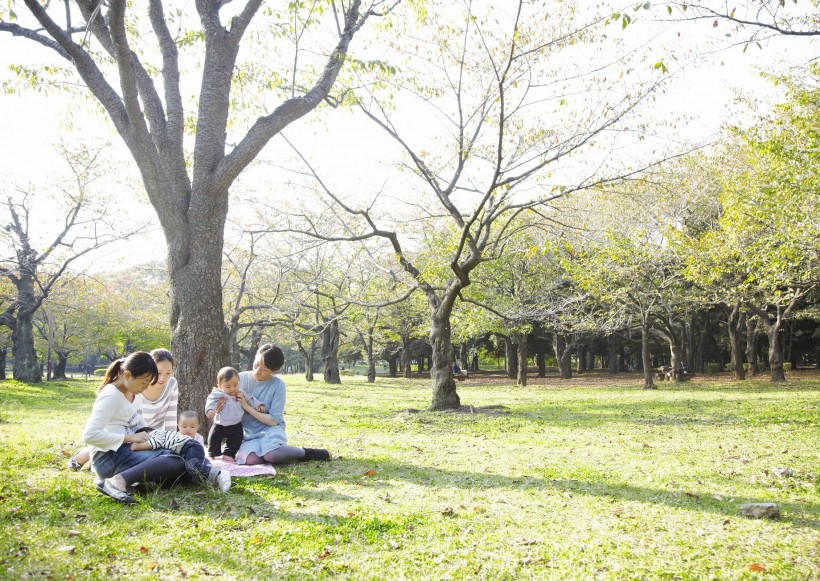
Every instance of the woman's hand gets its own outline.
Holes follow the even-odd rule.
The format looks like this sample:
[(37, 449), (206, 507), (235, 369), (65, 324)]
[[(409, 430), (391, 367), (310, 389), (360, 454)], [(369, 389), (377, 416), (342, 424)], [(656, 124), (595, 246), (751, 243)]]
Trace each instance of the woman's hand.
[(147, 441), (150, 435), (146, 432), (139, 432), (134, 434), (127, 434), (124, 436), (123, 443), (141, 443)]

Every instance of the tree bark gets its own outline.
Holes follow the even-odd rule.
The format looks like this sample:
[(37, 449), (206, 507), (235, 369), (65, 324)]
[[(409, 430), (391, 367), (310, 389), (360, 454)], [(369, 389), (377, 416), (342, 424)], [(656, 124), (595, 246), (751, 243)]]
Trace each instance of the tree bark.
[(68, 353), (60, 349), (56, 350), (57, 358), (58, 359), (57, 364), (53, 366), (51, 380), (66, 380), (66, 372)]
[(769, 362), (771, 373), (771, 382), (779, 383), (786, 381), (783, 365), (783, 354), (780, 336), (780, 331), (782, 323), (779, 319), (777, 322), (768, 326), (766, 330), (769, 341)]
[(505, 347), (505, 365), (507, 373), (507, 377), (514, 380), (518, 374), (518, 366), (517, 347), (511, 337), (503, 334), (503, 336)]
[(13, 375), (13, 379), (27, 383), (40, 383), (42, 379), (42, 370), (37, 358), (34, 340), (33, 312), (18, 308), (15, 326), (12, 331)]
[(738, 301), (730, 308), (727, 324), (727, 328), (729, 336), (731, 353), (731, 366), (733, 370), (735, 379), (740, 381), (745, 380), (745, 373), (743, 365), (742, 329), (745, 325), (745, 313), (742, 312), (740, 300)]
[(539, 350), (536, 354), (536, 363), (538, 371), (538, 377), (542, 378), (546, 377), (546, 355), (543, 350)]
[(609, 375), (614, 375), (618, 373), (619, 369), (619, 354), (617, 337), (613, 334), (607, 335), (608, 361)]
[(408, 379), (412, 377), (410, 343), (410, 336), (402, 333), (401, 338), (402, 343), (401, 360), (401, 364), (402, 376)]
[(397, 356), (392, 356), (387, 359), (389, 373), (389, 377), (393, 378), (397, 377), (398, 371), (398, 367)]
[(553, 334), (553, 344), (559, 371), (559, 375), (561, 379), (572, 379), (571, 358), (571, 350), (566, 348), (566, 339), (564, 335), (555, 331)]
[(759, 318), (747, 315), (746, 322), (746, 359), (748, 363), (748, 374), (751, 378), (759, 374), (758, 358), (759, 344)]
[(515, 333), (514, 338), (517, 344), (517, 352), (518, 356), (517, 369), (517, 384), (523, 387), (527, 385), (527, 364), (528, 360), (527, 349), (527, 341), (528, 335), (525, 331), (521, 333)]
[(576, 347), (576, 355), (577, 359), (576, 364), (576, 371), (579, 375), (585, 373), (587, 369), (586, 362), (586, 346), (582, 344), (578, 344)]
[(641, 327), (641, 358), (644, 376), (644, 389), (656, 389), (653, 378), (653, 373), (649, 345), (651, 325), (644, 323)]
[(324, 367), (324, 379), (326, 383), (333, 384), (341, 384), (338, 360), (339, 334), (338, 319), (335, 318), (330, 321), (326, 321), (322, 333), (322, 359)]
[(460, 405), (460, 399), (457, 393), (455, 381), (452, 374), (453, 350), (451, 339), (450, 310), (443, 305), (435, 309), (431, 318), (431, 328), (429, 336), (432, 352), (432, 365), (430, 374), (433, 392), (431, 410), (457, 409)]
[(4, 381), (7, 379), (6, 374), (6, 362), (7, 348), (0, 348), (0, 381)]

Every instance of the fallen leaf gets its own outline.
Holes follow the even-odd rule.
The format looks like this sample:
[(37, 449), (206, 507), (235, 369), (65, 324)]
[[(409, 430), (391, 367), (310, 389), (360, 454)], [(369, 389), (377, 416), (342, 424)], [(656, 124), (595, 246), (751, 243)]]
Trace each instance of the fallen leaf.
[(366, 476), (373, 476), (377, 474), (377, 471), (374, 469), (369, 469), (363, 474)]
[(142, 546), (139, 548), (139, 552), (144, 554), (148, 552), (149, 550), (147, 547), (143, 546)]
[(452, 508), (450, 507), (445, 507), (442, 511), (441, 513), (446, 516), (452, 515), (454, 512)]
[(613, 513), (616, 516), (620, 516), (623, 512), (623, 508), (618, 508), (614, 510)]
[(74, 529), (67, 531), (67, 535), (71, 537), (75, 536), (79, 536), (81, 534), (79, 530), (72, 530)]
[(317, 556), (317, 558), (321, 560), (326, 558), (330, 556), (331, 552), (329, 548), (325, 548), (325, 549), (322, 553)]
[(696, 494), (688, 492), (685, 492), (685, 495), (697, 500), (701, 499), (700, 498), (700, 496)]
[(170, 508), (173, 510), (178, 510), (180, 506), (176, 499), (172, 499), (171, 503), (170, 504)]
[(76, 553), (76, 547), (74, 546), (63, 546), (58, 548), (58, 551), (67, 553), (73, 555)]
[(717, 27), (718, 25), (718, 21), (716, 18), (713, 22), (713, 27)]
[(159, 565), (159, 563), (157, 562), (153, 562), (149, 564), (149, 569), (155, 570), (158, 569)]
[(731, 519), (727, 519), (723, 521), (722, 525), (725, 526), (729, 525), (731, 521), (729, 520)]
[(754, 571), (763, 572), (768, 571), (766, 567), (758, 563), (753, 563), (748, 566), (749, 571)]
[(538, 541), (534, 540), (524, 540), (526, 541), (522, 541), (520, 544), (524, 546), (530, 546), (537, 545), (538, 543)]
[(349, 518), (352, 518), (356, 516), (356, 513), (350, 511), (347, 513), (347, 517)]
[(463, 510), (466, 510), (466, 506), (464, 504), (460, 504), (462, 505), (459, 505), (459, 508)]
[(250, 540), (250, 544), (252, 545), (255, 545), (261, 543), (263, 540), (263, 538), (256, 536), (258, 537), (254, 537)]
[(484, 510), (482, 506), (475, 506), (473, 509), (474, 512), (483, 512), (483, 510)]

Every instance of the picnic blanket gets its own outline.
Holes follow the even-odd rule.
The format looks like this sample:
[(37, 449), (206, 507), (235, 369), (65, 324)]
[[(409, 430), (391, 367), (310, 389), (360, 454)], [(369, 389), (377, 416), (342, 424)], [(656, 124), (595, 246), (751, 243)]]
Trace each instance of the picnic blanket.
[(212, 465), (217, 468), (225, 471), (235, 477), (268, 476), (274, 476), (276, 472), (275, 468), (269, 464), (245, 465), (240, 465), (235, 463), (227, 462), (220, 460), (211, 460)]

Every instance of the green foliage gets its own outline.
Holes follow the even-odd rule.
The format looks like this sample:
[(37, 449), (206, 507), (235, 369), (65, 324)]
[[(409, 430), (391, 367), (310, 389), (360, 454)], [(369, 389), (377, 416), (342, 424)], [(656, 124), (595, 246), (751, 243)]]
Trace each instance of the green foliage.
[(714, 363), (709, 363), (704, 366), (704, 373), (708, 375), (714, 375), (722, 371), (720, 364)]

